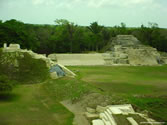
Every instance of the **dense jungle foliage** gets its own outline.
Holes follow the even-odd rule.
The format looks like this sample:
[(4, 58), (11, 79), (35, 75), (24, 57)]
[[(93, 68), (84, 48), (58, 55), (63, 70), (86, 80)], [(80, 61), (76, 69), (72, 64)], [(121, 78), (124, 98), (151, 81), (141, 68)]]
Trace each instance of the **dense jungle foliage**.
[(74, 23), (68, 21), (63, 19), (59, 19), (55, 20), (55, 25), (44, 25), (26, 24), (20, 21), (13, 19), (4, 22), (0, 21), (0, 46), (2, 47), (5, 42), (8, 44), (12, 43), (16, 43), (20, 44), (22, 48), (27, 48), (39, 53), (44, 53), (48, 54), (53, 53), (77, 53), (93, 51), (97, 51), (101, 52), (102, 48), (108, 45), (112, 42), (112, 38), (119, 34), (131, 34), (137, 37), (143, 44), (150, 45), (156, 48), (160, 51), (164, 51), (167, 52), (167, 29), (159, 28), (157, 23), (148, 23), (148, 26), (141, 25), (141, 27), (135, 28), (127, 28), (125, 23), (121, 23), (120, 26), (108, 27), (102, 26), (95, 22), (91, 23), (90, 26), (79, 26)]

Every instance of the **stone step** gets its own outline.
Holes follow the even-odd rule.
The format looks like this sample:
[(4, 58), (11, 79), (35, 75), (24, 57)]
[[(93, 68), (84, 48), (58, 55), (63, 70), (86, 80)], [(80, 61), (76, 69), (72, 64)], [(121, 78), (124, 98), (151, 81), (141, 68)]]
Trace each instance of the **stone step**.
[(92, 125), (105, 125), (103, 121), (99, 119), (94, 120), (92, 121)]
[(102, 121), (103, 121), (105, 125), (112, 125), (108, 120), (102, 119)]
[(108, 119), (107, 117), (104, 113), (100, 113), (99, 116), (101, 119), (105, 119), (107, 122)]
[(112, 125), (109, 120), (107, 116), (103, 113), (100, 113), (100, 117), (104, 123), (106, 125)]
[(138, 125), (138, 124), (132, 117), (128, 117), (127, 119), (129, 122), (130, 123), (132, 124), (130, 125)]
[(111, 115), (113, 114), (109, 109), (105, 110)]
[(89, 119), (95, 119), (99, 117), (99, 115), (94, 113), (85, 112), (85, 116)]
[(122, 111), (120, 109), (112, 107), (109, 108), (109, 109), (112, 113), (113, 114), (122, 114)]
[(108, 118), (111, 124), (112, 125), (117, 125), (112, 115), (110, 115), (106, 110), (104, 113)]

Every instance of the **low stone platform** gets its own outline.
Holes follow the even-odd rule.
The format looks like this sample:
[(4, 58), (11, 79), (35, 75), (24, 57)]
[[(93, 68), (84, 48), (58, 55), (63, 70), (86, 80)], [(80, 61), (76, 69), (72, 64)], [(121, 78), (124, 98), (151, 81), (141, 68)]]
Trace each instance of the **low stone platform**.
[(105, 65), (105, 60), (103, 59), (103, 55), (100, 53), (97, 53), (93, 54), (52, 54), (47, 57), (51, 58), (53, 60), (57, 60), (57, 62), (63, 65), (68, 66), (90, 66), (101, 65)]

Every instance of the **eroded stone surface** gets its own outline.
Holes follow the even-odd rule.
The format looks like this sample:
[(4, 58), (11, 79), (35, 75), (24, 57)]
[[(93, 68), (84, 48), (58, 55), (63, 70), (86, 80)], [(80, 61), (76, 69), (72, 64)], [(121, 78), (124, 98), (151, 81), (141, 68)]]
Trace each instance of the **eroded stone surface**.
[(138, 124), (132, 117), (128, 117), (127, 119), (131, 124), (132, 125), (138, 125)]
[(67, 66), (86, 65), (92, 66), (97, 65), (130, 65), (134, 66), (139, 65), (154, 65), (167, 64), (167, 56), (161, 56), (159, 52), (154, 48), (149, 46), (143, 45), (141, 43), (137, 38), (132, 35), (118, 35), (112, 42), (111, 47), (109, 52), (103, 53), (98, 53), (90, 54), (92, 53), (84, 54), (53, 54), (49, 55), (50, 59), (55, 60), (57, 60), (57, 62)]
[(109, 61), (110, 60), (112, 64), (121, 64), (138, 65), (159, 65), (161, 62), (161, 57), (159, 53), (156, 49), (149, 46), (142, 45), (134, 36), (130, 35), (118, 35), (112, 42), (111, 53), (110, 51), (111, 58), (107, 60)]
[[(61, 68), (64, 73), (65, 71), (65, 74), (64, 75), (72, 77), (75, 77), (75, 74), (71, 71), (62, 65), (58, 63), (53, 61), (49, 58), (48, 59), (45, 55), (34, 53), (33, 51), (24, 49), (20, 49), (20, 45), (18, 44), (10, 44), (8, 48), (7, 45), (8, 44), (4, 44), (3, 52), (6, 53), (10, 54), (9, 55), (9, 56), (11, 55), (13, 56), (7, 58), (5, 57), (3, 58), (5, 61), (6, 62), (10, 61), (15, 67), (18, 67), (19, 65), (17, 60), (16, 57), (24, 57), (24, 54), (22, 53), (28, 53), (31, 57), (35, 59), (39, 59), (44, 61), (46, 62), (46, 66), (50, 69), (54, 66), (56, 65)], [(59, 72), (58, 72), (54, 71), (56, 72), (51, 72), (50, 74), (51, 78), (55, 79), (59, 77)]]
[(57, 62), (63, 65), (68, 66), (75, 66), (80, 65), (80, 66), (84, 65), (88, 65), (92, 66), (97, 65), (104, 65), (105, 63), (104, 59), (103, 58), (102, 54), (98, 53), (94, 53), (96, 54), (52, 54), (47, 57), (51, 58), (53, 60), (57, 60)]
[(99, 119), (95, 120), (93, 120), (92, 123), (94, 125), (105, 125), (103, 121)]
[(94, 119), (99, 118), (99, 115), (95, 113), (93, 113), (85, 112), (85, 116), (89, 119)]
[(100, 113), (105, 111), (106, 109), (107, 108), (99, 105), (96, 107), (96, 112)]
[[(102, 112), (99, 112), (99, 118), (95, 120), (100, 120), (104, 122), (100, 124), (104, 124), (103, 123), (106, 125), (115, 125), (122, 124), (120, 125), (124, 124), (121, 122), (119, 122), (123, 120), (120, 119), (124, 119), (123, 121), (127, 123), (123, 123), (125, 124), (137, 125), (141, 123), (142, 122), (152, 122), (154, 121), (155, 123), (155, 120), (148, 118), (149, 117), (145, 115), (140, 113), (135, 112), (133, 108), (130, 104), (127, 104), (123, 105), (109, 105), (105, 107), (102, 108), (105, 109), (100, 111)], [(93, 122), (94, 120), (92, 121), (93, 125), (97, 125)]]
[(95, 113), (97, 111), (95, 109), (88, 107), (86, 107), (87, 112), (91, 113)]

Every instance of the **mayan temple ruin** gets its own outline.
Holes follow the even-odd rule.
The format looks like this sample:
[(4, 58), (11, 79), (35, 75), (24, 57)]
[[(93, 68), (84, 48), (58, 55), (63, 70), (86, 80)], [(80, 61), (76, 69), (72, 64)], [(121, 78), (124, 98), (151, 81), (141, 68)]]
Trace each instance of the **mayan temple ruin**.
[(106, 64), (109, 65), (117, 64), (134, 65), (156, 65), (161, 64), (161, 57), (158, 51), (154, 48), (149, 46), (143, 45), (141, 43), (137, 38), (132, 35), (117, 35), (113, 40), (111, 44), (111, 47), (108, 53), (108, 54), (105, 55)]

